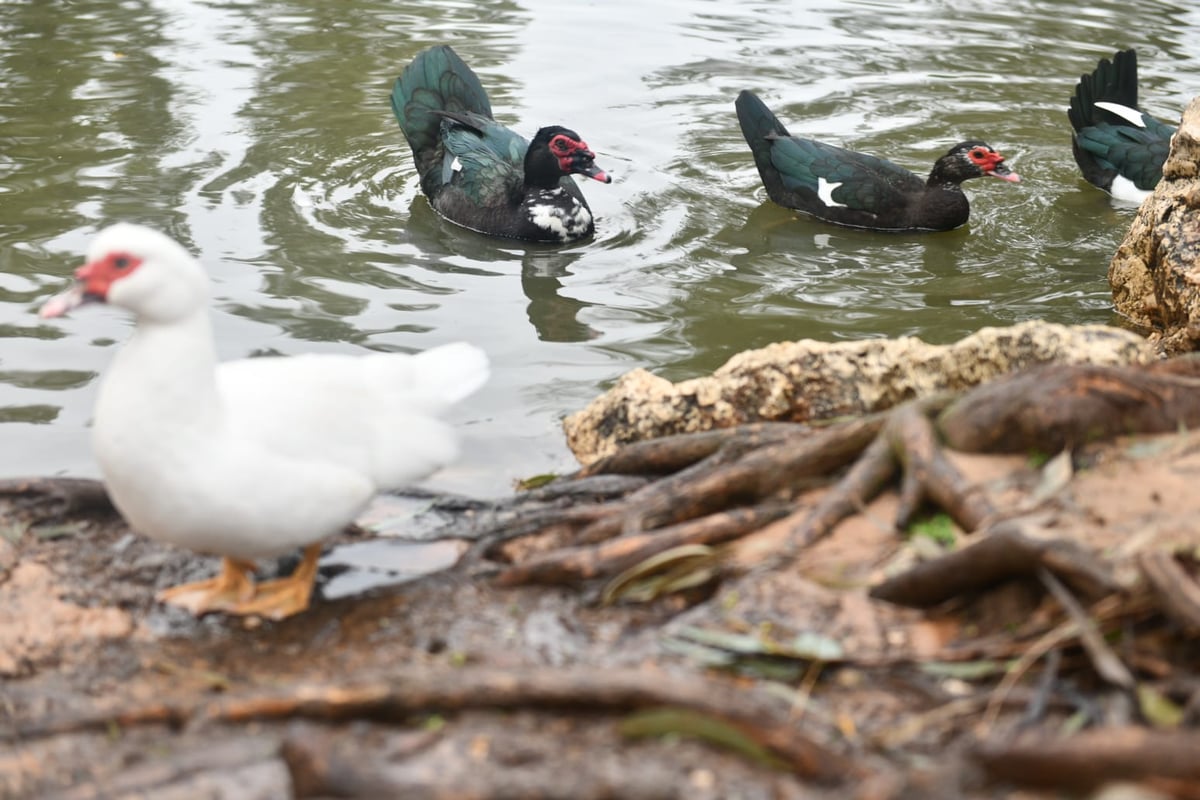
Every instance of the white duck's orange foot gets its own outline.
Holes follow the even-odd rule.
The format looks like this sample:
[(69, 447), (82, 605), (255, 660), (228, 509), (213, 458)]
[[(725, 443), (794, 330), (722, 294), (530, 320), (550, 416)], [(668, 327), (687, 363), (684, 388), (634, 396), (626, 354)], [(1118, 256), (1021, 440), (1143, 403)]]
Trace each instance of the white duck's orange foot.
[(221, 608), (226, 613), (245, 616), (255, 615), (274, 620), (280, 620), (308, 609), (316, 576), (321, 547), (319, 543), (305, 547), (303, 559), (291, 576), (261, 583), (254, 587), (253, 595), (240, 602)]
[(253, 563), (230, 558), (223, 558), (221, 572), (213, 578), (207, 580), (183, 584), (160, 591), (156, 596), (159, 601), (185, 608), (196, 616), (215, 611), (223, 611), (253, 598), (257, 591), (250, 575), (255, 568)]

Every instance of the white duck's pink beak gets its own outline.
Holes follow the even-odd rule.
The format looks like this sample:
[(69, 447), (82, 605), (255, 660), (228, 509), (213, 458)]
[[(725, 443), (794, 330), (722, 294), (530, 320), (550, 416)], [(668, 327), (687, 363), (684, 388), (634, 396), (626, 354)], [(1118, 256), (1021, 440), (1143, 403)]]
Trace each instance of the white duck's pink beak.
[(88, 302), (103, 302), (107, 300), (107, 295), (112, 282), (138, 266), (142, 262), (124, 253), (112, 253), (102, 259), (89, 262), (75, 270), (76, 282), (67, 290), (51, 298), (38, 312), (42, 319), (59, 317)]
[(77, 307), (95, 298), (88, 295), (85, 284), (80, 281), (67, 290), (53, 297), (44, 304), (39, 312), (39, 317), (45, 319), (60, 317)]

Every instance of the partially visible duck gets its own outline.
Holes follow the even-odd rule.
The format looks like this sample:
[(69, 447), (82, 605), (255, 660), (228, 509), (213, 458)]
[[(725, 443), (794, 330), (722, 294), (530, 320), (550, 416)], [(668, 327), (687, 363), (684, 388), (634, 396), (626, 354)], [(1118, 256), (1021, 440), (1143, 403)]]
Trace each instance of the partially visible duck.
[(982, 141), (962, 141), (937, 160), (927, 180), (887, 160), (803, 138), (792, 137), (766, 105), (749, 90), (741, 91), (735, 103), (739, 122), (769, 197), (776, 203), (840, 225), (886, 231), (949, 230), (963, 225), (969, 218), (969, 204), (960, 183), (975, 177), (989, 176), (1016, 183), (1020, 177), (1009, 168), (1001, 154)]
[[(221, 573), (211, 580), (177, 586), (160, 593), (159, 599), (201, 613), (212, 611), (283, 618), (308, 607), (323, 539), (349, 524), (377, 491), (404, 486), (449, 463), (458, 453), (454, 431), (435, 416), (482, 385), (489, 373), (485, 353), (465, 343), (447, 344), (416, 355), (385, 353), (356, 356), (328, 354), (257, 358), (217, 363), (208, 305), (208, 277), (199, 263), (180, 245), (157, 230), (119, 223), (97, 235), (73, 287), (44, 304), (41, 317), (57, 317), (87, 302), (105, 302), (133, 313), (137, 327), (103, 376), (94, 414), (93, 446), (110, 499), (135, 531), (159, 540), (224, 558)], [(304, 560), (290, 577), (256, 585), (250, 577), (254, 559), (277, 555), (303, 546)]]
[(413, 153), (423, 190), (435, 210), (451, 221), (481, 233), (524, 240), (563, 243), (593, 235), (594, 218), (584, 196), (570, 175), (579, 174), (608, 184), (612, 179), (594, 163), (594, 154), (576, 132), (561, 126), (542, 127), (530, 142), (494, 120), (488, 97), (476, 75), (449, 46), (436, 46), (419, 53), (395, 81), (391, 97), (392, 108)]
[(1169, 151), (1170, 139), (1176, 129), (1142, 112), (1138, 107), (1137, 51), (1130, 49), (1116, 52), (1112, 60), (1101, 59), (1093, 73), (1082, 75), (1070, 100), (1068, 117), (1073, 129), (1072, 142), (1074, 157), (1086, 180), (1119, 199), (1140, 202), (1153, 190), (1162, 176), (1162, 167)]

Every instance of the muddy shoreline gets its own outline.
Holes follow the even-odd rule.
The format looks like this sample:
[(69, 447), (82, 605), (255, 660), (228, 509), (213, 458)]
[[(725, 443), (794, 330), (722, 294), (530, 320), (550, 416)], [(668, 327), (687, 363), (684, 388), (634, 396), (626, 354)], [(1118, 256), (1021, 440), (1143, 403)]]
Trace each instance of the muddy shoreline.
[[(1070, 475), (1051, 478), (1048, 466), (1018, 456), (955, 456), (955, 461), (1003, 507), (1026, 509), (1017, 519), (1029, 532), (1073, 543), (1096, 557), (1123, 585), (1105, 613), (1076, 591), (1136, 681), (1125, 689), (1104, 678), (1077, 634), (1045, 648), (1042, 638), (1071, 619), (1042, 584), (1029, 576), (981, 586), (923, 611), (871, 598), (870, 587), (940, 552), (928, 537), (898, 534), (889, 523), (898, 498), (890, 491), (789, 563), (643, 602), (600, 605), (601, 583), (500, 588), (491, 580), (496, 565), (474, 561), (333, 600), (319, 597), (307, 612), (278, 623), (210, 616), (197, 621), (153, 602), (155, 588), (212, 573), (215, 560), (161, 546), (130, 533), (113, 515), (86, 513), (20, 533), (12, 512), (0, 552), (1, 714), (0, 797), (685, 797), (1050, 797), (1015, 787), (1022, 776), (994, 755), (1034, 736), (1056, 739), (1083, 716), (1093, 730), (1168, 730), (1185, 741), (1197, 691), (1195, 639), (1148, 603), (1132, 566), (1139, 551), (1194, 546), (1200, 499), (1190, 488), (1200, 467), (1200, 436), (1180, 434), (1121, 439), (1077, 453)], [(1135, 699), (1151, 690), (1183, 715), (1172, 729), (1146, 717)], [(1006, 684), (1006, 665), (1037, 646), (1042, 655)], [(838, 648), (820, 659), (806, 658), (802, 637)], [(465, 509), (456, 521), (468, 539), (481, 511)], [(346, 569), (322, 558), (323, 586)], [(360, 530), (330, 544), (329, 553), (364, 540)], [(1124, 777), (1162, 787), (1173, 778), (1134, 773)]]

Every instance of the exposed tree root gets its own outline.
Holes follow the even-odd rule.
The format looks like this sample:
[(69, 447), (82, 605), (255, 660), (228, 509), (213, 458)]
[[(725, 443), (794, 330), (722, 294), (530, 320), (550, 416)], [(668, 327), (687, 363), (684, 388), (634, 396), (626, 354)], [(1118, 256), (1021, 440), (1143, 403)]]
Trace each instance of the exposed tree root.
[(919, 563), (911, 569), (888, 579), (872, 588), (870, 596), (897, 604), (916, 607), (931, 607), (961, 595), (986, 591), (1002, 581), (1035, 576), (1040, 568), (1045, 568), (1058, 575), (1086, 596), (1096, 598), (1118, 590), (1118, 585), (1110, 570), (1097, 556), (1074, 542), (1034, 537), (1027, 534), (1017, 519), (995, 525), (986, 536), (964, 547), (932, 560)]
[(965, 531), (973, 531), (996, 511), (979, 487), (970, 484), (944, 453), (929, 415), (941, 406), (940, 403), (909, 403), (897, 408), (891, 415), (886, 431), (892, 452), (903, 468), (903, 477), (896, 526), (904, 529), (916, 515), (927, 499), (942, 509)]
[(744, 452), (765, 445), (804, 435), (814, 430), (811, 426), (789, 423), (753, 423), (733, 427), (667, 437), (632, 444), (583, 468), (577, 473), (577, 477), (607, 474), (664, 475), (673, 473), (712, 455), (726, 445), (733, 445)]
[(1161, 781), (1164, 786), (1178, 783), (1194, 787), (1200, 784), (1200, 734), (1195, 731), (1159, 731), (1131, 728), (1102, 728), (1084, 732), (1067, 738), (1045, 737), (1030, 738), (1017, 743), (986, 743), (978, 747), (975, 756), (991, 779), (1020, 785), (1045, 787), (1061, 791), (1086, 792), (1113, 781)]
[[(655, 762), (640, 764), (637, 770), (621, 769), (619, 765), (605, 764), (602, 753), (593, 758), (577, 758), (564, 765), (564, 754), (547, 754), (544, 759), (526, 761), (514, 769), (463, 769), (450, 772), (430, 771), (426, 766), (411, 763), (404, 752), (390, 751), (385, 759), (364, 759), (359, 751), (343, 752), (338, 738), (313, 726), (294, 726), (285, 738), (280, 752), (287, 766), (295, 798), (340, 798), (354, 800), (377, 800), (381, 798), (419, 798), (423, 800), (575, 800), (672, 800), (679, 797), (676, 772)], [(416, 747), (427, 747), (437, 734), (420, 735)], [(462, 763), (468, 763), (472, 754), (462, 753)], [(570, 771), (570, 780), (563, 780), (564, 768)]]
[(533, 583), (550, 584), (572, 583), (623, 571), (654, 555), (685, 544), (718, 544), (738, 537), (788, 513), (788, 506), (781, 503), (771, 503), (752, 507), (732, 509), (645, 533), (619, 537), (589, 546), (561, 548), (502, 571), (496, 578), (498, 585), (509, 586)]
[(475, 709), (532, 709), (618, 713), (666, 707), (686, 709), (720, 720), (779, 759), (798, 774), (817, 781), (837, 782), (854, 774), (853, 764), (806, 734), (787, 717), (787, 706), (763, 693), (725, 680), (646, 669), (577, 668), (567, 669), (524, 668), (512, 669), (466, 667), (458, 669), (410, 669), (374, 682), (351, 684), (306, 684), (275, 690), (232, 695), (213, 702), (175, 707), (157, 703), (68, 718), (48, 719), (38, 725), (0, 731), (0, 741), (141, 724), (241, 723), (256, 720), (310, 719), (332, 721), (356, 719), (398, 721), (417, 714)]
[(1053, 452), (1121, 434), (1173, 432), (1183, 426), (1194, 427), (1200, 420), (1200, 357), (1191, 356), (1139, 366), (1043, 365), (974, 388), (940, 414), (937, 428), (948, 446), (970, 452)]
[[(786, 423), (760, 423), (640, 442), (592, 464), (560, 483), (594, 479), (607, 473), (648, 477), (651, 482), (592, 505), (556, 512), (533, 508), (526, 519), (518, 516), (497, 538), (539, 534), (551, 529), (568, 531), (565, 548), (504, 569), (498, 579), (505, 585), (599, 579), (629, 567), (631, 562), (683, 544), (728, 542), (721, 559), (724, 570), (742, 571), (790, 557), (829, 534), (842, 520), (864, 507), (900, 473), (901, 479), (896, 529), (904, 529), (924, 505), (942, 509), (965, 533), (996, 521), (997, 511), (981, 488), (969, 483), (946, 455), (942, 444), (967, 451), (1048, 453), (1118, 433), (1171, 431), (1200, 422), (1200, 358), (1182, 358), (1145, 366), (1052, 365), (1030, 369), (972, 389), (957, 398), (945, 396), (910, 402), (884, 413), (817, 426)], [(979, 551), (969, 549), (944, 564), (928, 565), (877, 590), (876, 596), (924, 606), (959, 591), (966, 582), (979, 587), (1045, 566), (1071, 584), (1090, 583), (1091, 590), (1113, 583), (1086, 554), (1036, 542), (1011, 531)], [(815, 503), (795, 501), (808, 490), (833, 479), (834, 483)], [(963, 571), (966, 560), (989, 564)], [(782, 514), (780, 504), (792, 504), (790, 513)]]

